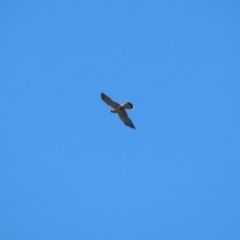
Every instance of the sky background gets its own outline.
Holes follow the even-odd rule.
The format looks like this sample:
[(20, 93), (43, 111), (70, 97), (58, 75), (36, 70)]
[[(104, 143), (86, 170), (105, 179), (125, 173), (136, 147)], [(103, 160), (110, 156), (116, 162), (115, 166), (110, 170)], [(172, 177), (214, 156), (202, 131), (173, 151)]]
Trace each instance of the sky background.
[[(240, 31), (240, 1), (140, 1), (4, 1), (0, 3), (0, 201), (0, 240), (53, 240), (79, 239), (88, 240), (158, 239), (171, 240), (240, 240), (240, 234)], [(136, 107), (128, 112), (137, 130), (126, 127), (100, 98), (101, 91), (120, 103), (131, 101)]]

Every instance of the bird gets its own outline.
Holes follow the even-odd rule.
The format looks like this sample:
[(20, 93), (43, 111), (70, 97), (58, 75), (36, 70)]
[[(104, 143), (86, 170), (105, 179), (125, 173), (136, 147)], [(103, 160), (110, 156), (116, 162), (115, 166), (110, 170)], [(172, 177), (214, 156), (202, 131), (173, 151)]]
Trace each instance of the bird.
[(120, 104), (114, 101), (109, 97), (105, 94), (101, 92), (101, 99), (108, 105), (112, 107), (110, 111), (112, 113), (118, 113), (119, 118), (123, 121), (125, 125), (130, 127), (131, 128), (136, 129), (130, 118), (129, 118), (127, 113), (125, 109), (133, 109), (133, 104), (131, 102), (127, 102), (123, 104)]

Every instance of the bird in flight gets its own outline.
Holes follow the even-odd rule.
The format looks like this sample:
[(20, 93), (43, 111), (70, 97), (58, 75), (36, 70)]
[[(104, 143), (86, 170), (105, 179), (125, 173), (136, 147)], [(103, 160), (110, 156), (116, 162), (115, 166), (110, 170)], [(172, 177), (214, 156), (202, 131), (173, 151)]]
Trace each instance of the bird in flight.
[(109, 97), (106, 94), (102, 93), (101, 94), (101, 99), (108, 105), (112, 107), (110, 111), (112, 113), (118, 113), (119, 118), (124, 122), (124, 124), (134, 129), (135, 129), (135, 127), (131, 120), (128, 116), (127, 111), (126, 113), (125, 109), (133, 109), (133, 104), (131, 102), (127, 102), (123, 104), (120, 104), (114, 101)]

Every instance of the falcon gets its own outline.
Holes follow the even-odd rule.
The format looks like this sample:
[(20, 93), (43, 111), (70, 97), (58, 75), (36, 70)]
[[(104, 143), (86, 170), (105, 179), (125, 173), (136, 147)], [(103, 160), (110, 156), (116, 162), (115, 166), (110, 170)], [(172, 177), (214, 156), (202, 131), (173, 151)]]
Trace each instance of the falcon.
[(112, 113), (117, 113), (119, 117), (124, 123), (126, 125), (134, 129), (135, 129), (135, 127), (130, 118), (129, 118), (127, 113), (125, 109), (133, 109), (133, 104), (131, 102), (127, 102), (123, 104), (120, 104), (114, 101), (109, 97), (106, 94), (102, 93), (101, 94), (101, 99), (108, 105), (112, 107), (110, 111)]

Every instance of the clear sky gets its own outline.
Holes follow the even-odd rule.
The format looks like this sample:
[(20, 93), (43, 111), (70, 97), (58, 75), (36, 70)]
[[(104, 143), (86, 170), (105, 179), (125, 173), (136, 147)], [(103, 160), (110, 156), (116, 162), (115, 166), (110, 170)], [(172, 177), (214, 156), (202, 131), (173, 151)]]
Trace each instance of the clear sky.
[[(86, 1), (5, 1), (0, 2), (0, 203), (0, 240), (76, 240), (129, 240), (240, 240), (240, 39), (240, 4), (239, 0), (221, 1), (212, 0), (194, 1)], [(137, 130), (126, 127), (115, 114), (109, 112), (110, 108), (99, 98), (102, 91), (120, 103), (131, 101), (136, 107), (128, 112)]]

